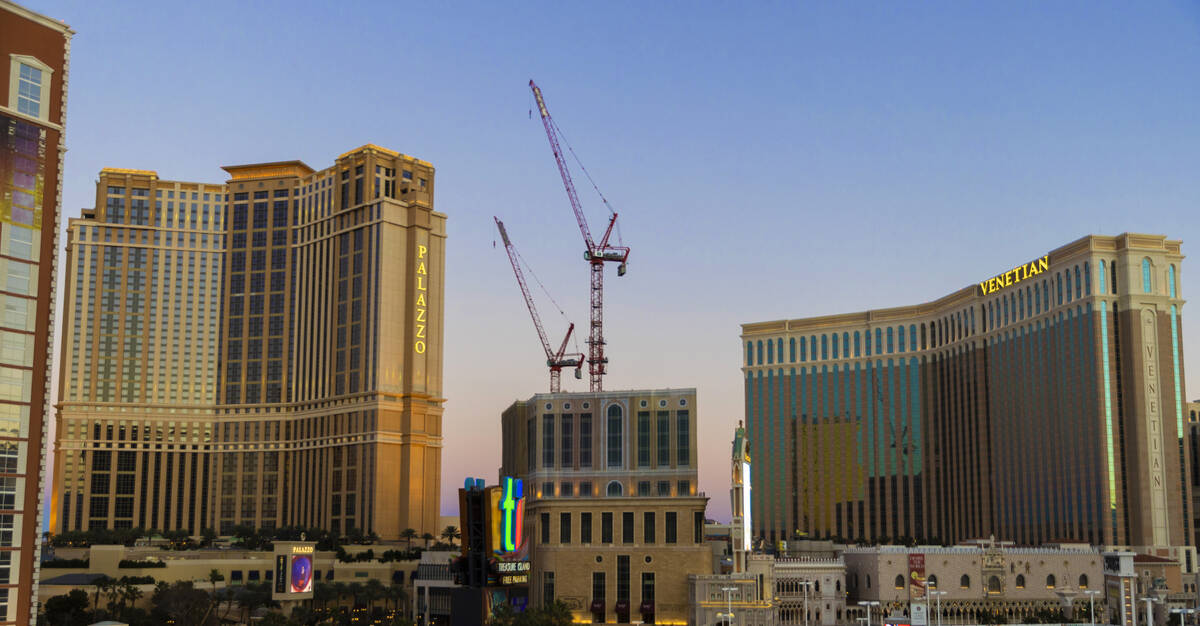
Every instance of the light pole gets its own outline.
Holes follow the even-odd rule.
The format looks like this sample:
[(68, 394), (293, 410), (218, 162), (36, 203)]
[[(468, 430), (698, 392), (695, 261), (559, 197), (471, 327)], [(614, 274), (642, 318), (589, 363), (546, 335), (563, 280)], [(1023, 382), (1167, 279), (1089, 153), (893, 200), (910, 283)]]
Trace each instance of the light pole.
[(1154, 626), (1152, 604), (1158, 602), (1162, 601), (1152, 596), (1147, 595), (1140, 598), (1146, 602), (1146, 624), (1143, 626)]
[(937, 626), (942, 626), (942, 616), (940, 608), (940, 597), (946, 594), (946, 591), (931, 590), (927, 593), (935, 597), (937, 616)]
[(727, 619), (730, 626), (732, 626), (734, 615), (731, 608), (731, 593), (738, 590), (738, 587), (726, 586), (720, 588), (725, 592), (727, 603), (727, 613), (722, 614), (718, 612), (718, 617), (723, 617)]
[(809, 626), (809, 616), (807, 603), (808, 591), (812, 585), (812, 581), (804, 580), (799, 583), (802, 589), (804, 601), (803, 603), (804, 617), (804, 622), (805, 626)]
[(870, 617), (871, 607), (880, 605), (880, 602), (876, 601), (859, 601), (858, 605), (865, 607), (867, 614), (866, 626), (870, 626)]
[(1094, 607), (1094, 597), (1101, 592), (1098, 590), (1086, 590), (1085, 592), (1089, 597), (1089, 612), (1090, 624), (1093, 626), (1095, 625)]

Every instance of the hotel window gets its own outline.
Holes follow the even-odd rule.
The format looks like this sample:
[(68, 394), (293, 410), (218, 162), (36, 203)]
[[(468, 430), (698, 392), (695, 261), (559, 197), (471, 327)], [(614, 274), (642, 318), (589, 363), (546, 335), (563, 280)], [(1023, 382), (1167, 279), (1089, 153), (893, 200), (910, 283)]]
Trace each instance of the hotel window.
[(1089, 265), (1086, 261), (1083, 265), (1083, 271), (1085, 282), (1084, 292), (1087, 296), (1092, 294), (1092, 284), (1091, 277), (1089, 269)]
[(970, 589), (970, 577), (965, 574), (960, 577), (960, 587), (963, 589)]
[(1075, 288), (1075, 299), (1081, 298), (1082, 287), (1080, 277), (1080, 270), (1077, 264), (1074, 268)]
[(661, 468), (670, 466), (670, 445), (669, 428), (670, 422), (669, 415), (669, 411), (658, 411), (656, 415), (657, 437), (657, 460), (656, 465)]
[(571, 513), (567, 512), (562, 512), (560, 515), (560, 544), (567, 544), (571, 543), (572, 528), (571, 517)]
[(1069, 268), (1064, 272), (1065, 276), (1065, 285), (1066, 301), (1069, 302), (1072, 300), (1071, 275), (1071, 271)]
[(550, 544), (550, 517), (549, 513), (540, 513), (540, 540), (542, 544)]
[(766, 345), (767, 349), (767, 363), (771, 365), (774, 361), (774, 341), (768, 340)]
[(1173, 264), (1168, 267), (1168, 282), (1169, 296), (1173, 298), (1177, 297), (1176, 277), (1175, 268)]
[(843, 344), (842, 354), (843, 358), (850, 358), (850, 353), (849, 332), (843, 332), (842, 337), (842, 346)]
[(1018, 308), (1019, 313), (1017, 317), (1019, 320), (1023, 320), (1025, 316), (1025, 300), (1023, 291), (1018, 290)]
[(580, 543), (589, 544), (592, 542), (592, 512), (580, 512)]
[(828, 348), (828, 336), (823, 334), (820, 339), (821, 343), (821, 360), (827, 360), (829, 355)]
[[(628, 608), (630, 597), (630, 555), (617, 555), (617, 600), (618, 604), (624, 603)], [(625, 623), (629, 622), (622, 616), (618, 616), (618, 622)]]
[(760, 339), (757, 343), (757, 358), (756, 365), (763, 365), (763, 344)]
[(799, 342), (800, 350), (800, 362), (807, 362), (807, 342), (805, 338), (801, 337)]
[(887, 353), (891, 355), (894, 351), (894, 332), (892, 327), (887, 327)]
[(655, 574), (652, 572), (642, 572), (642, 591), (641, 604), (653, 606), (655, 599)]
[(680, 409), (677, 413), (677, 451), (676, 458), (677, 466), (683, 467), (690, 465), (690, 430), (689, 411)]
[(789, 362), (795, 363), (796, 359), (796, 343), (795, 338), (789, 338)]
[(1151, 267), (1151, 262), (1148, 257), (1143, 259), (1142, 264), (1142, 274), (1143, 292), (1148, 294), (1152, 292)]
[(640, 497), (649, 497), (651, 494), (651, 485), (650, 481), (639, 481), (637, 484), (637, 495)]
[(665, 536), (665, 542), (668, 544), (673, 544), (677, 543), (677, 513), (673, 511), (669, 511), (665, 513), (665, 528), (664, 532)]
[(573, 456), (573, 423), (571, 414), (565, 414), (561, 416), (561, 441), (560, 462), (562, 467), (567, 468), (572, 467), (574, 462)]
[(809, 360), (816, 361), (818, 353), (817, 344), (817, 340), (816, 336), (810, 336), (809, 341)]
[(746, 347), (746, 363), (748, 367), (754, 365), (753, 360), (753, 342), (747, 342)]
[(542, 433), (543, 439), (542, 443), (543, 447), (543, 468), (551, 468), (554, 464), (554, 452), (555, 448), (554, 429), (554, 415), (550, 414), (543, 415)]
[(1018, 574), (1015, 581), (1015, 586), (1017, 589), (1021, 589), (1025, 588), (1025, 578), (1023, 574)]
[(553, 571), (547, 571), (543, 573), (543, 602), (549, 603), (553, 603), (555, 598), (555, 576)]
[(1063, 303), (1063, 290), (1062, 277), (1061, 273), (1056, 273), (1056, 287), (1057, 305), (1061, 306)]
[(1117, 263), (1115, 260), (1110, 262), (1111, 292), (1113, 294), (1117, 294)]
[(666, 497), (670, 496), (670, 485), (669, 481), (657, 481), (656, 490), (657, 495), (662, 497)]
[(655, 513), (650, 511), (643, 512), (643, 543), (650, 545), (654, 544), (656, 540), (655, 533)]
[(909, 350), (913, 351), (917, 350), (917, 333), (915, 325), (909, 325)]
[(617, 497), (622, 495), (623, 491), (622, 483), (614, 480), (609, 482), (606, 488), (606, 495), (610, 497)]
[(606, 610), (606, 573), (601, 571), (592, 573), (592, 598), (593, 616), (596, 621), (603, 623), (605, 620), (604, 614)]
[(903, 327), (899, 327), (897, 333), (898, 331), (898, 351), (902, 353), (905, 352), (905, 335)]
[(878, 354), (882, 353), (882, 333), (881, 329), (877, 328), (875, 330), (875, 353)]
[(860, 331), (855, 331), (854, 336), (854, 357), (861, 357), (861, 336)]
[(838, 336), (834, 333), (832, 336), (832, 356), (835, 360), (839, 358), (839, 347)]
[(9, 107), (25, 115), (41, 120), (49, 120), (49, 99), (50, 81), (53, 71), (50, 67), (32, 57), (13, 55), (10, 67)]
[(630, 511), (622, 512), (622, 539), (624, 544), (630, 544), (634, 543), (634, 513)]
[(622, 408), (618, 405), (613, 404), (607, 409), (607, 467), (620, 467), (622, 464), (622, 428), (623, 424), (622, 415)]
[(602, 512), (601, 529), (601, 543), (605, 544), (609, 544), (613, 543), (613, 512)]
[(1087, 589), (1088, 587), (1089, 580), (1086, 574), (1080, 574), (1078, 580), (1078, 585), (1079, 589)]
[(1054, 589), (1056, 586), (1056, 577), (1052, 574), (1046, 576), (1046, 588), (1050, 589)]
[(580, 415), (580, 466), (584, 468), (590, 468), (592, 465), (592, 426), (590, 414), (585, 413)]
[(783, 362), (783, 342), (781, 337), (776, 340), (776, 352), (778, 357), (778, 361), (781, 363)]

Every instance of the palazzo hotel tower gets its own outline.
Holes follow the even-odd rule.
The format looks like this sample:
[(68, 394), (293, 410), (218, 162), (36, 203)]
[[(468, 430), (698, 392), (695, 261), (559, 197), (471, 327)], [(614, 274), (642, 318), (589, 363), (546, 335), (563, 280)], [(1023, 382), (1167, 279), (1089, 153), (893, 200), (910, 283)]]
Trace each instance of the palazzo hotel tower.
[[(876, 542), (912, 540), (947, 544), (991, 535), (1025, 545), (1074, 540), (1099, 545), (1164, 548), (1191, 545), (1193, 517), (1183, 383), (1181, 243), (1161, 236), (1128, 233), (1117, 236), (1086, 236), (1003, 272), (929, 303), (840, 315), (744, 324), (742, 332), (747, 428), (756, 456), (752, 505), (753, 535), (772, 541), (792, 539), (797, 533)], [(1190, 571), (1192, 554), (1179, 555)]]
[(227, 166), (228, 182), (215, 184), (162, 180), (154, 171), (105, 168), (100, 172), (95, 207), (70, 221), (52, 519), (54, 532), (97, 528), (214, 529), (225, 535), (236, 525), (270, 528), (288, 525), (313, 526), (344, 533), (353, 528), (396, 540), (405, 528), (436, 534), (439, 513), (445, 216), (433, 210), (434, 170), (429, 163), (369, 144), (339, 156), (331, 167), (317, 171), (299, 161)]

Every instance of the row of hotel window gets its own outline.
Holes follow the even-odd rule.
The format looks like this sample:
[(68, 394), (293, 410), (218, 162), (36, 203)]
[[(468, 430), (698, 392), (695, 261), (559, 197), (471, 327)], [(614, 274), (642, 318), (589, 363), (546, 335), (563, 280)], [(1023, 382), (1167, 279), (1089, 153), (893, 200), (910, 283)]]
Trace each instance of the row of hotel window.
[[(592, 467), (593, 431), (591, 413), (583, 413), (576, 422), (572, 414), (559, 415), (561, 428), (559, 438), (555, 434), (556, 415), (548, 414), (542, 415), (542, 468), (555, 468), (556, 441), (562, 441), (558, 462), (562, 468), (574, 468), (574, 428), (577, 423), (579, 430), (579, 467)], [(623, 467), (624, 409), (615, 403), (607, 408), (607, 467)], [(675, 467), (690, 466), (690, 415), (688, 410), (676, 410), (675, 415)], [(661, 410), (656, 412), (657, 439), (656, 443), (656, 466), (671, 466), (671, 417), (669, 411)], [(651, 452), (651, 417), (649, 411), (639, 411), (637, 418), (637, 467), (650, 468)], [(536, 466), (536, 422), (531, 418), (528, 423), (528, 464), (531, 469)]]
[[(573, 522), (575, 514), (570, 512), (560, 512), (558, 522), (559, 526), (558, 545), (571, 544), (575, 538)], [(656, 511), (643, 511), (641, 544), (652, 545), (657, 543)], [(674, 511), (666, 511), (663, 515), (663, 543), (668, 544), (678, 544), (678, 513)], [(600, 517), (598, 544), (614, 544), (614, 512), (601, 512)], [(579, 512), (578, 516), (579, 528), (578, 542), (582, 544), (593, 544), (593, 512)], [(634, 511), (621, 512), (621, 544), (636, 544)], [(541, 513), (539, 518), (540, 544), (551, 545), (551, 513)], [(699, 544), (703, 542), (704, 532), (704, 513), (697, 510), (694, 514), (692, 543)]]
[[(577, 492), (573, 482), (559, 482), (557, 495), (555, 491), (555, 482), (543, 482), (539, 497), (592, 497), (596, 495), (592, 481), (579, 481)], [(651, 487), (651, 481), (638, 481), (636, 488), (636, 495), (640, 497), (671, 497), (671, 481), (660, 480), (656, 481), (653, 493)], [(605, 496), (610, 497), (625, 496), (623, 483), (614, 480), (609, 482), (605, 488)], [(691, 480), (680, 480), (676, 482), (677, 496), (686, 496), (691, 494)]]
[[(988, 592), (997, 593), (1001, 591), (1001, 585), (999, 576), (990, 576), (988, 582)], [(1057, 585), (1057, 579), (1055, 575), (1051, 574), (1045, 577), (1045, 588), (1050, 589), (1055, 589)], [(971, 577), (965, 574), (960, 577), (959, 585), (961, 589), (971, 589)], [(1026, 586), (1026, 578), (1022, 573), (1015, 576), (1015, 588), (1023, 590)], [(1080, 574), (1077, 581), (1079, 589), (1087, 589), (1089, 581), (1087, 574)], [(938, 578), (934, 573), (927, 577), (927, 584), (929, 588), (934, 589), (938, 588)], [(895, 589), (904, 589), (907, 584), (903, 575), (897, 575), (894, 584)], [(867, 575), (867, 588), (870, 588), (870, 577)], [(851, 580), (856, 583), (857, 574)]]
[[(863, 356), (872, 357), (872, 344), (876, 355), (884, 354), (884, 343), (886, 335), (886, 354), (901, 353), (922, 350), (976, 334), (975, 310), (973, 306), (934, 322), (875, 329), (873, 343), (870, 330), (866, 331), (865, 347), (859, 331), (841, 333), (840, 342), (837, 334), (815, 336), (788, 339), (788, 362), (802, 362), (843, 358), (851, 358), (851, 336), (853, 340), (853, 359)], [(1052, 308), (1052, 284), (1055, 302), (1060, 306), (1092, 293), (1091, 271), (1088, 262), (1056, 273), (1053, 284), (1049, 278), (1000, 295), (981, 306), (985, 333), (1048, 311)], [(746, 365), (784, 363), (784, 345), (782, 337), (746, 343)], [(1116, 261), (1100, 261), (1098, 267), (1099, 292), (1117, 294)], [(1142, 289), (1145, 294), (1155, 293), (1153, 262), (1147, 257), (1142, 260)], [(1178, 292), (1175, 265), (1167, 267), (1167, 296), (1175, 298)]]

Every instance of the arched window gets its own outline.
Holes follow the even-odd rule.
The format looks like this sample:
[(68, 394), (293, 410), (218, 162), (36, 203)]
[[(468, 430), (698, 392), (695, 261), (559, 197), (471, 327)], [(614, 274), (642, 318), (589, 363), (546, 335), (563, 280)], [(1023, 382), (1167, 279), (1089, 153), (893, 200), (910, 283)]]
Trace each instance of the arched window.
[(1041, 302), (1040, 287), (1036, 282), (1033, 287), (1034, 303), (1034, 314), (1040, 314), (1041, 310)]
[(861, 357), (861, 336), (859, 331), (854, 331), (854, 357)]
[(999, 594), (1001, 591), (1001, 587), (1000, 580), (998, 576), (993, 575), (989, 577), (987, 585), (987, 590), (989, 594)]
[(880, 354), (882, 351), (882, 330), (879, 328), (875, 328), (875, 350), (876, 354)]
[(910, 341), (910, 350), (917, 351), (917, 334), (915, 325), (910, 325), (909, 329)]
[(611, 497), (614, 496), (621, 496), (623, 491), (622, 484), (618, 481), (613, 480), (609, 482), (606, 489), (606, 495)]
[(835, 333), (832, 337), (832, 356), (835, 360), (839, 358), (840, 351), (839, 350), (839, 343), (837, 334)]
[(828, 348), (828, 335), (823, 334), (821, 337), (821, 360), (827, 360), (829, 355)]
[(1016, 578), (1015, 583), (1016, 588), (1021, 589), (1025, 588), (1025, 578), (1023, 574), (1018, 574)]
[(1003, 324), (1008, 326), (1009, 320), (1009, 299), (1007, 295), (1002, 298), (1003, 310)]
[(1077, 264), (1074, 268), (1075, 286), (1075, 298), (1078, 299), (1082, 294), (1082, 287), (1080, 277), (1080, 269)]
[(796, 342), (795, 338), (789, 338), (789, 362), (795, 363), (796, 359)]
[(783, 342), (781, 337), (776, 340), (776, 349), (778, 360), (781, 364), (784, 359)]
[(894, 351), (894, 329), (891, 327), (887, 327), (887, 353), (891, 355)]
[(817, 340), (816, 336), (810, 336), (810, 348), (809, 359), (815, 362), (818, 358)]
[(905, 352), (905, 345), (906, 345), (904, 328), (902, 326), (898, 328), (898, 352), (902, 353)]
[(800, 362), (807, 362), (807, 340), (801, 336), (799, 343), (800, 351)]
[(1066, 301), (1069, 302), (1072, 300), (1071, 277), (1071, 273), (1069, 267), (1065, 273), (1065, 283)]
[(1078, 579), (1078, 587), (1081, 589), (1087, 589), (1089, 580), (1086, 574), (1081, 574)]
[(938, 585), (938, 580), (936, 575), (930, 575), (927, 582), (928, 586), (933, 589), (937, 589)]
[(1173, 298), (1177, 297), (1176, 276), (1175, 267), (1173, 264), (1168, 267), (1169, 296)]
[(1142, 260), (1142, 273), (1143, 289), (1144, 293), (1152, 293), (1151, 265), (1151, 260), (1147, 257)]
[(1046, 587), (1049, 589), (1054, 589), (1056, 586), (1056, 580), (1055, 575), (1051, 574), (1046, 576)]
[(747, 342), (746, 351), (746, 362), (748, 366), (754, 365), (753, 359), (754, 351), (754, 347), (752, 342)]
[(813, 582), (814, 592), (819, 594), (820, 590), (820, 581), (818, 580), (814, 580)]
[(963, 589), (970, 589), (970, 577), (965, 574), (960, 577), (960, 587)]
[(1117, 262), (1114, 260), (1109, 262), (1110, 276), (1110, 292), (1113, 294), (1117, 294), (1117, 271), (1118, 269)]
[(866, 577), (866, 586), (869, 590), (871, 587), (871, 578), (869, 574)]
[(1057, 305), (1062, 305), (1063, 301), (1062, 278), (1061, 273), (1056, 273), (1056, 281), (1057, 301)]
[(1024, 319), (1025, 307), (1025, 297), (1023, 291), (1018, 291), (1018, 319)]
[(840, 578), (839, 580), (835, 581), (835, 590), (836, 592), (840, 592), (842, 586), (841, 585)]
[(920, 326), (920, 345), (922, 350), (927, 349), (927, 331), (926, 324), (922, 323)]
[(1089, 265), (1086, 261), (1083, 265), (1083, 271), (1085, 283), (1085, 295), (1092, 295), (1092, 284)]
[(762, 366), (763, 362), (763, 344), (760, 339), (757, 343), (757, 364)]
[(898, 575), (895, 577), (895, 581), (894, 585), (896, 589), (900, 589), (904, 588), (904, 575)]
[(623, 455), (623, 412), (620, 405), (614, 404), (607, 409), (607, 462), (608, 467), (621, 467)]
[(842, 337), (842, 341), (843, 347), (842, 354), (843, 358), (850, 358), (850, 353), (849, 332), (843, 332)]

